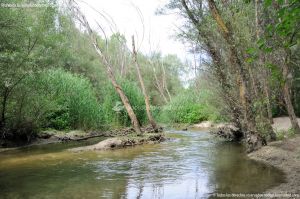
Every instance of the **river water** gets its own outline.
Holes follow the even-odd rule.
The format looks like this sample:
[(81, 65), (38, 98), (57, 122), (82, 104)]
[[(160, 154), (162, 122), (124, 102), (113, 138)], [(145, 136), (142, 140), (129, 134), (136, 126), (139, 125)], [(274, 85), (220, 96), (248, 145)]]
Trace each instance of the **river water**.
[(0, 153), (0, 198), (73, 198), (111, 198), (115, 199), (124, 198), (164, 198), (168, 199), (209, 198), (215, 198), (215, 193), (260, 193), (271, 187), (283, 182), (284, 176), (282, 172), (274, 168), (252, 160), (248, 159), (242, 146), (238, 144), (221, 141), (206, 132), (195, 130), (185, 131), (168, 130), (167, 135), (172, 140), (159, 144), (138, 146), (130, 148), (108, 151), (73, 153), (65, 149), (95, 143), (97, 139), (81, 142), (65, 144), (52, 144), (25, 148)]

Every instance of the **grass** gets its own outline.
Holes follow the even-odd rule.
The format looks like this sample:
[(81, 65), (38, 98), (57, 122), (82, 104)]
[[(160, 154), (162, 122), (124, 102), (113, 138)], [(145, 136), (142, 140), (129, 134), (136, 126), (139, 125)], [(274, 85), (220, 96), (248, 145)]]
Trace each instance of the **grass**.
[(287, 131), (283, 130), (280, 130), (275, 132), (277, 136), (277, 140), (282, 140), (294, 137), (296, 135), (294, 130), (293, 128), (289, 128)]

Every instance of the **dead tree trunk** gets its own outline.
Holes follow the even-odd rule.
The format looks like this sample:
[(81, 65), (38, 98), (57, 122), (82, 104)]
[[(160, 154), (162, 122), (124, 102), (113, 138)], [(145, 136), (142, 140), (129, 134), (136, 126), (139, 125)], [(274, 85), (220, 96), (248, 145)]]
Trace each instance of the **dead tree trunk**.
[(158, 78), (156, 74), (155, 66), (153, 66), (153, 70), (155, 81), (155, 86), (159, 92), (161, 96), (165, 102), (166, 103), (168, 103), (169, 102), (166, 96), (165, 95), (163, 87)]
[(133, 54), (133, 58), (136, 68), (136, 69), (138, 76), (141, 87), (144, 97), (144, 98), (146, 109), (147, 116), (150, 123), (153, 128), (153, 129), (158, 130), (157, 125), (152, 116), (150, 107), (150, 103), (149, 96), (148, 97), (146, 89), (145, 87), (143, 78), (140, 70), (140, 66), (137, 59), (137, 52), (135, 47), (135, 43), (134, 36), (132, 36), (132, 42)]
[(170, 102), (171, 100), (171, 95), (169, 91), (166, 79), (166, 74), (164, 64), (164, 63), (162, 60), (161, 66), (163, 73), (163, 87), (166, 91), (169, 99)]
[(80, 22), (86, 29), (96, 52), (99, 57), (101, 62), (106, 66), (107, 72), (107, 74), (117, 93), (118, 93), (131, 121), (133, 127), (136, 133), (140, 135), (142, 134), (138, 120), (128, 99), (121, 87), (117, 82), (114, 75), (113, 70), (108, 58), (106, 56), (102, 51), (98, 43), (97, 39), (97, 35), (94, 33), (89, 24), (83, 13), (81, 12), (79, 8), (75, 6), (77, 4), (73, 1), (70, 3), (74, 3), (71, 6), (73, 12), (76, 16)]

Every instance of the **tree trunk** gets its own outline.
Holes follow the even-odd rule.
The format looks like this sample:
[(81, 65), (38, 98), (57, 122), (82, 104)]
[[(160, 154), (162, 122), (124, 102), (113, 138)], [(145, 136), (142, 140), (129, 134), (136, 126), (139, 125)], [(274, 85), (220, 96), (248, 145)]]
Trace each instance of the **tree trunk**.
[[(265, 59), (264, 55), (260, 52), (259, 55), (258, 61), (258, 65), (262, 67), (263, 78), (262, 76), (262, 78), (263, 92), (265, 96), (266, 106), (268, 121), (269, 119), (270, 124), (273, 124), (273, 119), (271, 102), (270, 97), (270, 90), (268, 82), (269, 73), (268, 75), (268, 69), (263, 66)], [(256, 37), (257, 41), (260, 39), (262, 34), (263, 34), (262, 25), (265, 24), (263, 18), (261, 15), (262, 9), (261, 11), (262, 4), (262, 0), (255, 0), (255, 7), (256, 27)]]
[(292, 125), (292, 127), (296, 133), (300, 133), (300, 129), (295, 112), (293, 107), (290, 92), (289, 77), (289, 71), (288, 64), (289, 56), (288, 54), (286, 59), (287, 59), (283, 65), (283, 74), (284, 80), (283, 91), (283, 95), (287, 111)]
[(169, 91), (166, 79), (166, 74), (163, 61), (162, 60), (162, 65), (161, 65), (163, 73), (163, 89), (164, 87), (166, 91), (170, 102), (171, 100), (171, 95)]
[[(272, 110), (270, 102), (270, 91), (268, 81), (269, 76), (268, 73), (268, 69), (264, 66), (265, 60), (265, 55), (260, 52), (259, 51), (258, 58), (258, 70), (262, 70), (260, 76), (258, 73), (258, 78), (260, 77), (261, 81), (257, 81), (260, 85), (256, 88), (262, 88), (263, 90), (259, 89), (259, 93), (257, 97), (261, 103), (259, 107), (259, 109), (261, 117), (260, 122), (261, 120), (261, 125), (259, 126), (263, 126), (262, 130), (266, 132), (269, 137), (271, 141), (276, 140), (276, 135), (272, 127), (273, 121)], [(257, 41), (259, 41), (263, 32), (262, 27), (263, 21), (263, 17), (261, 17), (261, 14), (262, 0), (255, 0), (255, 4), (256, 32), (256, 37)]]
[(267, 81), (269, 80), (264, 80), (263, 84), (264, 90), (265, 96), (266, 94), (266, 106), (268, 118), (270, 123), (272, 124), (274, 123), (272, 111), (271, 98), (270, 94), (270, 90), (268, 82)]
[(84, 15), (76, 5), (77, 5), (74, 1), (70, 1), (72, 10), (73, 12), (78, 18), (80, 22), (87, 30), (88, 34), (96, 52), (104, 66), (106, 66), (108, 76), (116, 91), (119, 95), (124, 106), (131, 120), (132, 125), (135, 131), (138, 135), (142, 134), (141, 128), (140, 130), (140, 125), (137, 118), (127, 97), (121, 87), (117, 82), (114, 75), (111, 64), (110, 63), (98, 44), (97, 37), (96, 35), (91, 28), (85, 16)]
[(243, 107), (243, 110), (245, 122), (245, 126), (246, 130), (251, 131), (255, 131), (256, 127), (255, 122), (251, 108), (252, 104), (252, 100), (249, 94), (250, 89), (249, 88), (248, 81), (249, 83), (248, 78), (245, 70), (239, 57), (238, 56), (238, 52), (235, 46), (233, 38), (232, 32), (229, 27), (225, 24), (222, 18), (219, 13), (214, 0), (208, 0), (208, 2), (209, 8), (213, 17), (217, 23), (223, 37), (229, 46), (230, 56), (229, 60), (233, 67), (236, 69), (238, 77), (240, 96), (240, 100)]
[(3, 96), (2, 107), (1, 111), (0, 126), (0, 132), (2, 131), (6, 124), (6, 110), (9, 93), (9, 91), (8, 87), (4, 86)]
[(185, 1), (186, 0), (181, 0), (181, 3), (187, 14), (189, 18), (197, 29), (198, 31), (199, 36), (203, 39), (205, 44), (207, 53), (210, 55), (213, 61), (215, 75), (220, 84), (222, 91), (222, 96), (224, 100), (224, 101), (228, 106), (229, 107), (233, 122), (236, 126), (237, 127), (241, 129), (242, 128), (240, 112), (240, 108), (238, 108), (232, 100), (229, 95), (231, 87), (228, 83), (228, 80), (226, 75), (224, 71), (225, 68), (223, 62), (222, 64), (221, 55), (217, 48), (213, 45), (206, 34), (202, 32), (199, 21), (196, 18), (192, 12), (188, 7)]
[(110, 67), (108, 70), (109, 78), (110, 78), (113, 85), (115, 89), (119, 95), (126, 110), (131, 120), (132, 125), (136, 133), (140, 135), (142, 134), (142, 132), (140, 128), (140, 125), (136, 116), (129, 101), (127, 97), (123, 91), (120, 85), (118, 85), (112, 73)]
[(161, 84), (158, 79), (157, 74), (156, 76), (156, 71), (153, 65), (153, 71), (156, 83), (155, 86), (158, 90), (162, 98), (164, 99), (165, 103), (168, 103), (169, 102), (164, 93), (164, 90)]
[(247, 148), (247, 153), (250, 153), (259, 149), (263, 146), (267, 144), (265, 139), (259, 134), (255, 132), (249, 132), (246, 136), (246, 140), (245, 140)]
[(141, 74), (140, 67), (137, 58), (137, 52), (135, 47), (135, 43), (134, 36), (132, 36), (132, 41), (133, 53), (133, 57), (136, 68), (136, 69), (138, 76), (141, 87), (144, 97), (144, 98), (146, 109), (147, 116), (150, 123), (153, 128), (153, 129), (158, 130), (157, 125), (152, 116), (150, 106), (149, 95), (148, 97), (146, 89), (145, 87), (143, 78)]

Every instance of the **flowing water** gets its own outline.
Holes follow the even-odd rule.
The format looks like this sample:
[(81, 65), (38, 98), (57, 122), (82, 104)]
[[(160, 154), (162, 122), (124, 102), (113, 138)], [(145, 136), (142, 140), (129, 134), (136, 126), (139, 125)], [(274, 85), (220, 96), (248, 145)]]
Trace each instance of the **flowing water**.
[(274, 168), (248, 159), (242, 146), (238, 144), (221, 141), (206, 132), (196, 131), (181, 131), (171, 130), (166, 133), (172, 140), (159, 144), (138, 146), (130, 148), (108, 151), (73, 153), (65, 149), (90, 144), (100, 139), (66, 144), (53, 144), (24, 148), (0, 153), (0, 198), (85, 198), (165, 198), (169, 199), (184, 198), (213, 198), (215, 193), (260, 193), (271, 187), (283, 182), (284, 177), (283, 173)]

